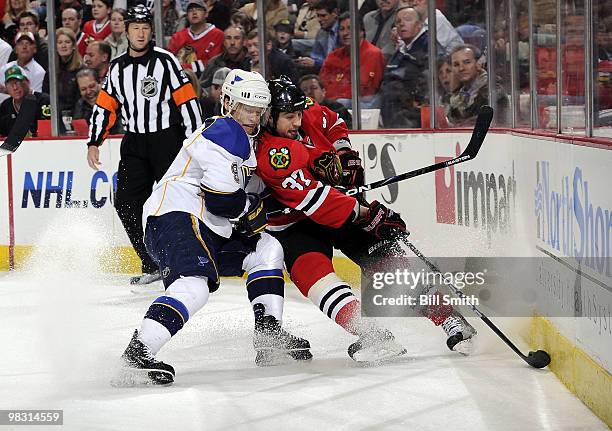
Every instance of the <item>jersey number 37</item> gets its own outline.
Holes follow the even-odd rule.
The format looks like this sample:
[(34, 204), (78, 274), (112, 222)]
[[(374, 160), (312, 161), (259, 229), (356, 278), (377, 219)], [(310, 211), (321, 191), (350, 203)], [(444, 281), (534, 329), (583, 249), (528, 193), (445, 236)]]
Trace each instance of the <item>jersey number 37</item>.
[(310, 185), (312, 180), (305, 178), (304, 174), (301, 168), (291, 173), (291, 175), (285, 178), (282, 183), (283, 188), (289, 188), (293, 189), (302, 190)]

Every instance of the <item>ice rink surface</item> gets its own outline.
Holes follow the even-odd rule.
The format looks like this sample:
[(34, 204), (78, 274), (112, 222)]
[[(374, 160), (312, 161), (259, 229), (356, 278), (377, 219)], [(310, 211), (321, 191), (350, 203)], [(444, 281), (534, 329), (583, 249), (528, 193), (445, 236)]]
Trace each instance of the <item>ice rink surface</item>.
[[(151, 301), (162, 291), (133, 294), (125, 276), (102, 276), (81, 266), (78, 272), (58, 270), (51, 254), (34, 265), (29, 272), (0, 273), (0, 331), (2, 367), (0, 371), (0, 409), (64, 409), (64, 427), (17, 427), (13, 429), (126, 430), (382, 430), (602, 430), (609, 429), (558, 381), (551, 371), (530, 369), (475, 319), (471, 319), (479, 331), (477, 350), (472, 357), (462, 357), (446, 348), (444, 332), (426, 320), (416, 318), (386, 319), (382, 321), (408, 349), (407, 355), (394, 363), (368, 368), (359, 366), (347, 356), (346, 348), (355, 339), (328, 320), (316, 307), (302, 297), (293, 285), (286, 285), (285, 328), (310, 340), (314, 357), (311, 363), (264, 368), (255, 367), (252, 343), (252, 315), (241, 280), (226, 280), (202, 311), (192, 317), (184, 329), (161, 351), (158, 357), (176, 367), (176, 382), (172, 387), (115, 388), (108, 385), (120, 356)], [(500, 322), (503, 329), (515, 329), (516, 322)], [(72, 257), (80, 265), (88, 259), (86, 254)], [(511, 332), (521, 347), (527, 347)]]

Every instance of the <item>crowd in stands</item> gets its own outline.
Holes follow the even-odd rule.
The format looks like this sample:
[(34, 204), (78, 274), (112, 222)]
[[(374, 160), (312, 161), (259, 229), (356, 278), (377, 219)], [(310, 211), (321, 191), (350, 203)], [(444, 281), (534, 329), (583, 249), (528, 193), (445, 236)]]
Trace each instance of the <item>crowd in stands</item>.
[[(267, 80), (285, 75), (299, 85), (307, 95), (336, 111), (350, 124), (352, 95), (350, 63), (351, 27), (347, 0), (268, 0), (264, 2), (266, 46), (262, 48), (257, 28), (257, 6), (255, 1), (233, 0), (162, 0), (164, 47), (176, 55), (197, 91), (206, 116), (219, 114), (219, 94), (222, 81), (232, 67), (261, 72), (260, 51), (265, 51)], [(379, 110), (379, 126), (386, 128), (423, 128), (423, 110), (434, 96), (446, 126), (469, 128), (482, 104), (495, 104), (498, 120), (508, 115), (510, 83), (500, 77), (488, 79), (487, 39), (484, 22), (484, 0), (437, 0), (436, 5), (436, 71), (429, 71), (429, 45), (428, 0), (359, 0), (359, 87), (361, 108)], [(87, 121), (111, 61), (128, 50), (124, 21), (125, 9), (142, 2), (151, 7), (152, 0), (56, 0), (56, 42), (59, 107), (65, 117)], [(47, 0), (6, 0), (4, 8), (0, 7), (0, 102), (0, 131), (9, 130), (18, 109), (18, 93), (25, 91), (36, 95), (42, 118), (48, 118), (49, 58), (45, 25)], [(597, 100), (605, 108), (612, 108), (612, 25), (609, 17), (598, 24), (598, 57), (609, 78), (599, 85), (607, 89)], [(529, 30), (526, 9), (519, 7), (518, 24), (518, 51), (520, 87), (528, 93)], [(508, 59), (507, 27), (503, 20), (495, 33), (495, 62)], [(495, 101), (489, 102), (489, 82), (496, 82)], [(436, 74), (438, 86), (432, 92), (430, 88), (430, 73)]]

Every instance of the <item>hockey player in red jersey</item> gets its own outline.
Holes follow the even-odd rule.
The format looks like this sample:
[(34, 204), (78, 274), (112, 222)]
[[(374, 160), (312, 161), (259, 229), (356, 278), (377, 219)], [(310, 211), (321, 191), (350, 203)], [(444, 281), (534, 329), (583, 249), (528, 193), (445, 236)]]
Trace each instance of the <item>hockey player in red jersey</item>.
[[(366, 272), (370, 271), (385, 258), (404, 254), (397, 242), (397, 233), (406, 231), (406, 226), (400, 215), (376, 201), (370, 203), (347, 196), (333, 186), (352, 187), (363, 184), (364, 173), (358, 153), (351, 149), (346, 126), (336, 113), (306, 97), (291, 81), (282, 78), (269, 82), (272, 99), (270, 117), (265, 131), (260, 136), (257, 149), (258, 175), (264, 182), (270, 195), (267, 199), (270, 213), (269, 229), (283, 245), (286, 268), (298, 289), (334, 321), (349, 332), (360, 338), (348, 348), (349, 356), (358, 362), (370, 362), (388, 359), (405, 353), (405, 349), (396, 342), (390, 332), (362, 319), (360, 315), (360, 304), (348, 284), (335, 273), (332, 262), (333, 249), (339, 249)], [(425, 307), (423, 313), (437, 325), (441, 325), (448, 335), (447, 344), (451, 350), (468, 353), (475, 330), (459, 313), (449, 306)], [(288, 207), (295, 211), (280, 213), (282, 209)]]

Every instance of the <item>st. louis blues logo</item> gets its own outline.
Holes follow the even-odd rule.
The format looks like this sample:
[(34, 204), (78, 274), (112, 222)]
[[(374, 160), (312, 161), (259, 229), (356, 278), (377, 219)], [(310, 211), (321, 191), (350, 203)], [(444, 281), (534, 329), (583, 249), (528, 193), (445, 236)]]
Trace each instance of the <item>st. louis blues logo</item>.
[(151, 98), (158, 94), (158, 82), (155, 78), (151, 76), (146, 76), (148, 77), (143, 78), (141, 82), (141, 94), (147, 98)]
[(270, 164), (275, 170), (287, 168), (291, 162), (291, 158), (289, 150), (286, 146), (279, 149), (273, 148), (269, 151), (270, 159)]

